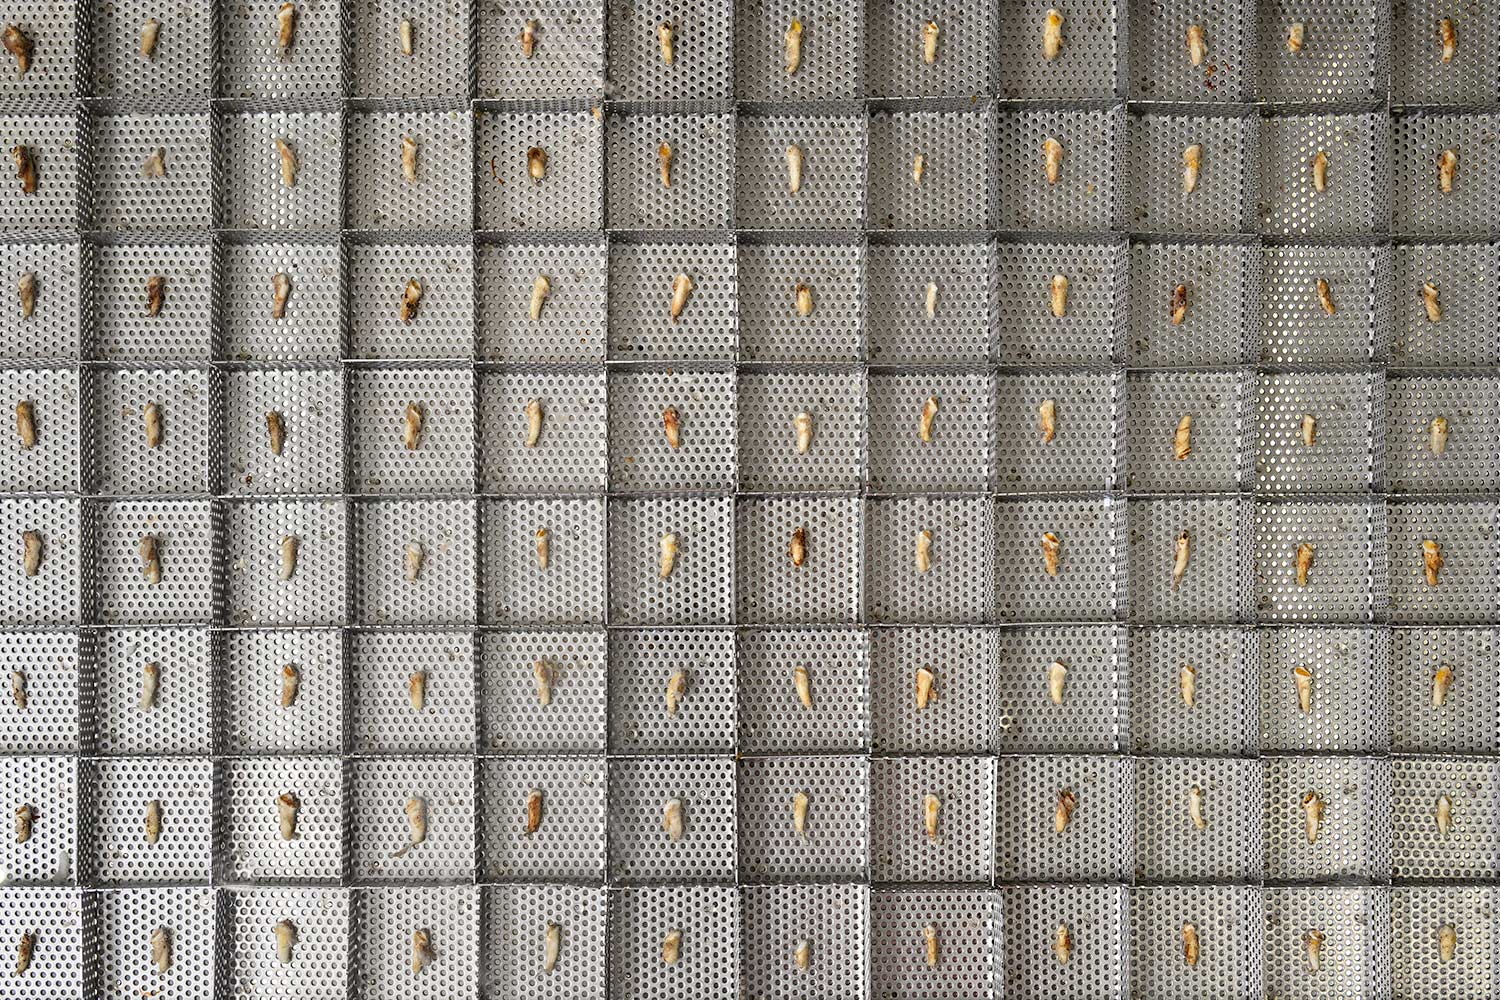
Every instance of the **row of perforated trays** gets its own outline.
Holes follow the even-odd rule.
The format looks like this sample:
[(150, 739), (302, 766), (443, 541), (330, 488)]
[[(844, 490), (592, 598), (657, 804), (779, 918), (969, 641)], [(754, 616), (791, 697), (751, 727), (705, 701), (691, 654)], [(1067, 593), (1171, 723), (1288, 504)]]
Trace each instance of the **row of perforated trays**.
[[(1424, 372), (1132, 372), (1092, 370), (995, 375), (985, 371), (896, 373), (732, 371), (679, 367), (668, 370), (474, 372), (466, 369), (284, 370), (213, 371), (207, 368), (100, 370), (16, 369), (0, 373), (0, 396), (30, 408), (29, 447), (12, 431), (14, 453), (0, 461), (0, 488), (18, 493), (90, 491), (104, 496), (329, 494), (414, 495), (630, 493), (855, 491), (867, 484), (876, 493), (1133, 491), (1138, 493), (1258, 490), (1265, 494), (1489, 493), (1500, 487), (1500, 381), (1493, 376)], [(414, 406), (421, 415), (415, 447), (405, 446), (405, 415)], [(212, 426), (221, 420), (227, 442), (220, 465)], [(273, 451), (268, 414), (278, 414), (280, 451)], [(155, 443), (147, 435), (145, 413), (157, 419)]]
[[(87, 956), (100, 959), (110, 981), (138, 983), (149, 995), (175, 983), (208, 997), (214, 978), (305, 987), (318, 996), (345, 996), (346, 978), (385, 997), (447, 987), (453, 996), (523, 996), (562, 986), (576, 998), (667, 996), (712, 997), (798, 995), (808, 989), (849, 1000), (900, 995), (991, 997), (1004, 985), (1007, 995), (1078, 995), (1104, 1000), (1130, 995), (1231, 997), (1290, 996), (1324, 985), (1339, 997), (1392, 997), (1410, 998), (1489, 995), (1488, 942), (1495, 931), (1489, 887), (1152, 887), (1047, 885), (978, 889), (872, 889), (857, 885), (719, 887), (673, 886), (624, 889), (520, 885), (500, 887), (258, 889), (0, 890), (0, 921), (18, 936), (27, 920), (40, 929), (34, 967), (66, 997), (80, 994)], [(170, 976), (157, 973), (147, 939), (157, 926), (170, 929), (174, 948)], [(298, 930), (290, 966), (278, 963), (273, 926), (285, 918)], [(411, 969), (412, 935), (426, 929), (436, 958), (417, 976)], [(1196, 968), (1183, 962), (1182, 924), (1193, 923), (1201, 945)], [(556, 970), (542, 972), (548, 923), (561, 930)], [(1059, 924), (1069, 927), (1069, 963), (1060, 965), (1053, 948)], [(682, 932), (677, 963), (663, 963), (663, 944), (671, 931)], [(1443, 926), (1454, 930), (1454, 957), (1444, 962), (1437, 942)], [(1307, 941), (1319, 934), (1320, 973), (1308, 970)], [(929, 965), (926, 926), (936, 929), (936, 965)], [(796, 946), (808, 942), (808, 969), (795, 968)]]
[[(7, 758), (0, 790), (9, 812), (31, 809), (25, 837), (6, 846), (10, 878), (20, 884), (67, 882), (77, 876), (98, 885), (202, 882), (216, 869), (224, 882), (339, 881), (348, 863), (359, 882), (468, 880), (478, 850), (487, 879), (600, 878), (624, 882), (822, 878), (861, 879), (867, 867), (875, 881), (1105, 880), (1226, 881), (1349, 879), (1494, 879), (1500, 864), (1486, 848), (1494, 823), (1494, 758), (1305, 756), (1262, 758), (1132, 758), (1115, 756), (683, 758), (599, 758), (487, 759), (443, 755), (418, 757), (238, 759), (213, 763), (205, 758)], [(74, 840), (78, 785), (87, 787), (88, 820)], [(291, 802), (292, 838), (287, 840), (283, 802)], [(157, 840), (148, 835), (154, 802)]]
[[(37, 147), (38, 188), (0, 187), (10, 232), (88, 229), (139, 231), (229, 229), (277, 231), (400, 230), (467, 232), (477, 229), (512, 232), (787, 230), (986, 230), (1094, 232), (1128, 229), (1162, 233), (1364, 236), (1383, 233), (1489, 236), (1500, 217), (1482, 147), (1498, 116), (1437, 116), (1179, 117), (1092, 111), (978, 111), (793, 116), (617, 113), (597, 122), (587, 111), (549, 114), (543, 121), (514, 120), (516, 115), (358, 113), (342, 160), (340, 115), (302, 113), (290, 131), (239, 116), (220, 149), (213, 146), (210, 117), (128, 118), (118, 125), (150, 136), (101, 134), (97, 156), (80, 164), (73, 130), (34, 116), (12, 125), (19, 147)], [(293, 186), (285, 184), (274, 144), (283, 133), (302, 151)], [(143, 179), (141, 161), (165, 149), (168, 177)], [(217, 214), (211, 185), (216, 163), (228, 169)], [(528, 153), (545, 150), (545, 176), (535, 178)], [(1188, 151), (1197, 153), (1193, 193), (1186, 193)], [(1447, 150), (1457, 156), (1450, 171), (1435, 165)], [(430, 150), (412, 162), (402, 149)], [(78, 186), (88, 187), (89, 199), (71, 197)]]

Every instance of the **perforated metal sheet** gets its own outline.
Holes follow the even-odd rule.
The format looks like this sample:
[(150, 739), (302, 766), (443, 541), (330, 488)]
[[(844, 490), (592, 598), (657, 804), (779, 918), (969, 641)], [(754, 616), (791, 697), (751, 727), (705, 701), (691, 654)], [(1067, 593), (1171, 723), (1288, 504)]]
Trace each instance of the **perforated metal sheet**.
[[(1490, 993), (1494, 816), (1497, 435), (1496, 56), (1493, 12), (1407, 0), (1376, 7), (967, 0), (940, 3), (418, 0), (295, 0), (295, 40), (279, 51), (275, 0), (193, 6), (23, 0), (4, 15), (36, 43), (26, 76), (2, 53), (0, 138), (36, 156), (38, 191), (0, 185), (0, 408), (31, 401), (39, 441), (0, 443), (0, 514), (11, 533), (0, 625), (0, 804), (36, 808), (29, 839), (3, 838), (0, 948), (38, 933), (33, 965), (0, 988), (21, 996), (454, 997), (1409, 997)], [(1300, 797), (1314, 788), (1329, 805), (1317, 844), (1306, 843)], [(411, 797), (427, 802), (427, 840), (402, 854)], [(279, 839), (275, 799), (299, 796), (298, 838)], [(661, 812), (673, 795), (685, 802), (685, 839), (671, 842)], [(1176, 461), (1171, 440), (1182, 413), (1194, 414), (1193, 454)], [(1442, 544), (1441, 582), (1423, 580), (1422, 540)], [(1063, 834), (1049, 822), (1062, 786), (1079, 798)], [(156, 538), (164, 579), (146, 582), (139, 545)], [(1203, 147), (1197, 190), (1183, 192), (1182, 152)], [(1048, 7), (1063, 15), (1061, 52), (1044, 58)], [(292, 962), (274, 953), (279, 919), (298, 925)], [(401, 441), (407, 403), (424, 412), (419, 448)], [(1439, 190), (1438, 153), (1459, 153), (1453, 192)], [(1294, 582), (1299, 543), (1317, 546), (1308, 586)], [(1200, 964), (1182, 960), (1182, 922), (1199, 928)], [(162, 407), (164, 439), (148, 445), (142, 407)], [(296, 151), (296, 185), (283, 184), (275, 140)], [(1440, 18), (1455, 19), (1456, 58), (1440, 61)], [(1313, 672), (1310, 710), (1297, 706), (1294, 666)], [(41, 536), (41, 565), (25, 575), (23, 531)], [(145, 838), (145, 802), (163, 803), (161, 840)], [(801, 23), (801, 65), (787, 71), (785, 32)], [(282, 538), (298, 539), (297, 571), (279, 579)], [(1323, 970), (1307, 969), (1308, 932), (1325, 934)], [(1192, 66), (1185, 32), (1205, 26), (1206, 60)], [(789, 191), (786, 149), (803, 152), (802, 190)], [(1045, 177), (1046, 138), (1064, 146), (1056, 184)], [(165, 972), (150, 963), (156, 927), (172, 942)], [(153, 57), (138, 50), (147, 17), (163, 22)], [(1172, 586), (1174, 544), (1190, 537), (1187, 573)], [(430, 933), (430, 964), (412, 969), (415, 930)], [(1051, 662), (1067, 666), (1061, 705), (1045, 686)], [(670, 315), (676, 275), (694, 281), (680, 317)], [(1194, 828), (1184, 803), (1202, 789), (1208, 828)], [(922, 827), (926, 793), (942, 800), (934, 839)], [(524, 832), (530, 790), (544, 793), (540, 827)], [(417, 141), (416, 179), (402, 173), (401, 136)], [(139, 703), (147, 663), (159, 671), (154, 708)], [(529, 401), (545, 414), (536, 446), (525, 443)], [(930, 443), (917, 433), (928, 396), (939, 404)], [(414, 318), (400, 315), (408, 279), (424, 290)], [(791, 820), (796, 791), (809, 795), (806, 837)], [(1432, 809), (1451, 797), (1455, 828), (1437, 832)], [(1443, 922), (1458, 929), (1452, 962), (1436, 948)], [(800, 454), (793, 419), (806, 410), (815, 430)], [(1329, 155), (1328, 190), (1315, 191), (1311, 160)], [(547, 924), (559, 926), (558, 965), (545, 967)], [(1067, 964), (1051, 950), (1061, 921), (1073, 939)], [(160, 315), (147, 309), (151, 277), (166, 279)], [(1059, 536), (1057, 576), (1046, 572), (1045, 533)], [(291, 280), (285, 316), (274, 316), (277, 275)], [(546, 177), (527, 175), (530, 147), (547, 151)], [(1433, 417), (1450, 421), (1447, 448), (1431, 449)], [(793, 529), (805, 530), (808, 561), (791, 565)], [(916, 566), (920, 531), (932, 531), (931, 567)], [(1037, 424), (1044, 399), (1057, 411), (1051, 442)], [(1054, 274), (1068, 279), (1066, 307), (1048, 301)], [(269, 446), (269, 411), (287, 432), (279, 454)], [(677, 561), (662, 577), (662, 535), (671, 532)], [(141, 169), (162, 148), (166, 177)]]

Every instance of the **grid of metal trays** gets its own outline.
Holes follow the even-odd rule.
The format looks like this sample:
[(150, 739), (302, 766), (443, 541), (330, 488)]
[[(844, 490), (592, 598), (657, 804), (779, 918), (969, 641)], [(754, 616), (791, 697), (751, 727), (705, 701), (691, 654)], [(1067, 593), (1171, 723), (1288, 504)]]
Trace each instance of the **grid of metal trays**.
[(1500, 989), (1500, 244), (1500, 8), (1469, 3), (1060, 1), (1060, 46), (1048, 60), (1048, 0), (476, 2), (465, 0), (12, 0), (0, 4), (0, 146), (29, 161), (0, 183), (0, 397), (7, 412), (0, 453), (0, 661), (0, 804), (18, 826), (0, 840), (0, 997), (328, 998), (1488, 997)]

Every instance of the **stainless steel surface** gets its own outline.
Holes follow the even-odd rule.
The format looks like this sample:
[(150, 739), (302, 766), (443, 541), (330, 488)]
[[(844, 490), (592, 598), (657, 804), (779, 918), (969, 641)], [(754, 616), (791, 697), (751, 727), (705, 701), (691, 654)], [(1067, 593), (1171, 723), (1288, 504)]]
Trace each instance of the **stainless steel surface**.
[[(681, 3), (677, 0), (297, 0), (294, 45), (278, 49), (275, 0), (156, 7), (139, 1), (29, 0), (4, 12), (35, 44), (30, 71), (0, 62), (0, 133), (36, 156), (38, 191), (0, 182), (0, 537), (15, 547), (0, 571), (0, 949), (36, 935), (31, 968), (3, 979), (3, 996), (870, 998), (1478, 997), (1494, 992), (1500, 589), (1500, 223), (1496, 14), (1419, 0), (1200, 10), (1184, 0), (1063, 3), (1063, 52), (1042, 58), (1043, 1)], [(38, 441), (24, 449), (9, 421), (21, 400), (33, 406)], [(1197, 190), (1183, 192), (1183, 148), (1203, 147)], [(156, 538), (163, 580), (145, 582), (139, 544)], [(1453, 192), (1438, 190), (1437, 154), (1459, 151)], [(1042, 141), (1065, 147), (1058, 183), (1045, 179)], [(1455, 20), (1456, 58), (1441, 63), (1436, 23)], [(401, 441), (408, 403), (423, 411), (420, 448)], [(1425, 582), (1421, 545), (1441, 543), (1440, 583)], [(786, 71), (785, 31), (802, 23), (801, 66)], [(36, 575), (23, 574), (21, 535), (43, 540)], [(1306, 836), (1305, 794), (1326, 805), (1315, 843)], [(1192, 455), (1175, 459), (1172, 435), (1192, 413)], [(681, 317), (668, 315), (676, 275), (694, 282)], [(275, 954), (279, 920), (296, 925), (291, 963)], [(1060, 536), (1060, 575), (1047, 574), (1039, 541)], [(788, 191), (786, 149), (803, 153), (802, 190)], [(295, 150), (296, 185), (283, 183), (275, 141)], [(296, 796), (295, 837), (282, 839), (280, 796)], [(1187, 59), (1190, 24), (1205, 27), (1205, 65)], [(814, 416), (811, 448), (797, 453), (793, 416)], [(1053, 275), (1069, 279), (1065, 316), (1048, 308)], [(424, 289), (415, 318), (397, 311), (408, 279)], [(662, 829), (668, 800), (683, 804), (682, 840)], [(431, 964), (413, 971), (413, 932), (428, 932)], [(162, 21), (154, 57), (138, 51), (146, 18)], [(276, 275), (292, 283), (285, 317), (270, 311)], [(34, 314), (21, 315), (18, 280), (36, 274)], [(146, 442), (145, 404), (161, 407), (162, 441)], [(922, 24), (939, 24), (935, 62), (922, 60)], [(1186, 530), (1191, 559), (1174, 585), (1174, 545)], [(537, 320), (527, 314), (538, 275), (552, 287)], [(918, 438), (918, 413), (937, 398), (932, 441)], [(1316, 546), (1307, 586), (1293, 561), (1302, 542)], [(1202, 942), (1197, 966), (1183, 961), (1182, 924)], [(161, 314), (148, 314), (146, 284), (166, 279)], [(1311, 158), (1329, 155), (1327, 191), (1314, 190)], [(1054, 660), (1067, 668), (1061, 704), (1046, 685)], [(295, 572), (280, 578), (285, 537), (298, 539)], [(931, 567), (916, 567), (918, 532), (932, 532)], [(402, 172), (402, 137), (418, 144), (414, 179)], [(677, 535), (676, 566), (661, 575), (664, 533)], [(1056, 405), (1056, 439), (1037, 427), (1044, 400)], [(805, 530), (806, 565), (788, 559), (793, 529)], [(557, 966), (545, 968), (548, 923), (559, 925)], [(1302, 666), (1314, 677), (1305, 711), (1292, 676)], [(284, 447), (268, 447), (269, 411), (282, 415)], [(547, 151), (545, 178), (527, 175), (531, 146)], [(1431, 281), (1443, 313), (1430, 320), (1419, 289)], [(1076, 802), (1063, 832), (1053, 825), (1062, 792)], [(915, 704), (919, 670), (931, 671), (933, 700)], [(410, 543), (424, 552), (416, 580), (403, 577)], [(1066, 965), (1052, 949), (1061, 923), (1073, 942)], [(1432, 705), (1438, 670), (1452, 670), (1445, 703)], [(1168, 306), (1178, 284), (1189, 297), (1180, 326)], [(166, 176), (141, 170), (159, 147)]]

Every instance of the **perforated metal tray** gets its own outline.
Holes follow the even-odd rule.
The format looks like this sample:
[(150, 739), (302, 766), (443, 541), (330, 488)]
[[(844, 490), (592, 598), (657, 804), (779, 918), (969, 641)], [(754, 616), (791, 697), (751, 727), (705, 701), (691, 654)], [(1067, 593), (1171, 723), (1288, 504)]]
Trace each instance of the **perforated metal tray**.
[[(38, 191), (0, 182), (0, 408), (31, 402), (37, 445), (0, 444), (0, 804), (36, 814), (0, 851), (0, 949), (37, 935), (32, 967), (0, 984), (4, 996), (751, 998), (1479, 997), (1492, 993), (1500, 566), (1500, 224), (1496, 13), (1417, 0), (1221, 8), (1111, 0), (767, 0), (295, 0), (295, 42), (280, 50), (276, 0), (154, 6), (141, 0), (24, 0), (4, 13), (35, 45), (29, 72), (0, 61), (0, 138), (35, 155)], [(1052, 6), (1063, 16), (1061, 52), (1043, 57), (1043, 27)], [(1304, 794), (1327, 804), (1316, 843), (1305, 837)], [(298, 800), (295, 837), (281, 839), (279, 796)], [(152, 536), (163, 580), (146, 582), (139, 545)], [(278, 921), (296, 925), (292, 962), (276, 956)], [(1458, 153), (1453, 191), (1440, 190), (1437, 156)], [(1201, 152), (1197, 189), (1183, 190), (1184, 149)], [(419, 448), (402, 441), (408, 404), (423, 415)], [(36, 574), (23, 570), (23, 531), (42, 542)], [(1440, 580), (1424, 575), (1425, 540), (1442, 546)], [(1456, 57), (1440, 60), (1442, 17), (1455, 21)], [(671, 799), (683, 804), (682, 840), (662, 827)], [(413, 932), (429, 934), (430, 963), (413, 970)], [(1184, 961), (1182, 924), (1199, 932), (1200, 962)], [(276, 141), (295, 153), (296, 183), (283, 182)], [(1173, 454), (1183, 415), (1193, 416), (1191, 454)], [(171, 942), (165, 971), (150, 961), (156, 928)], [(1055, 184), (1045, 174), (1047, 139), (1064, 147)], [(145, 404), (162, 412), (162, 441), (146, 440)], [(1202, 66), (1186, 50), (1192, 24), (1205, 29)], [(26, 273), (37, 278), (32, 316), (17, 301)], [(400, 312), (408, 280), (422, 286), (415, 317)], [(151, 17), (162, 30), (152, 57), (138, 47)], [(1444, 923), (1458, 934), (1451, 962), (1436, 947)], [(679, 274), (693, 283), (678, 316), (670, 305)], [(1316, 550), (1306, 584), (1295, 569), (1301, 544)]]

